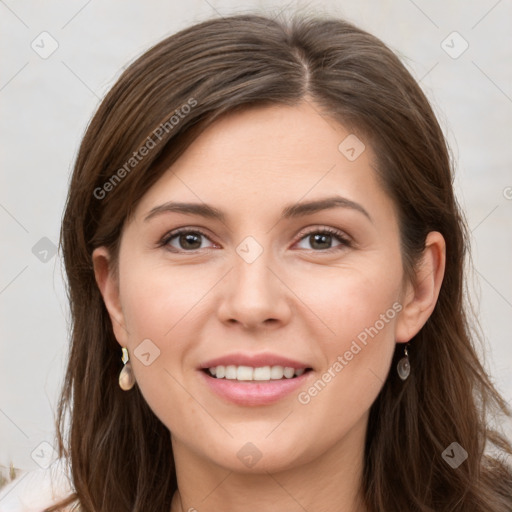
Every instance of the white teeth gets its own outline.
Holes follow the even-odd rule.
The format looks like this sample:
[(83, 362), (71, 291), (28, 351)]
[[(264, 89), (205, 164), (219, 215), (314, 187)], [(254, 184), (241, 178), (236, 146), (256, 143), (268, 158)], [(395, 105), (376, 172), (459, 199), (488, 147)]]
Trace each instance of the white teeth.
[(225, 374), (225, 378), (234, 380), (237, 379), (237, 367), (233, 365), (230, 365), (226, 366)]
[(274, 366), (272, 368), (271, 367), (270, 378), (275, 380), (280, 379), (282, 379), (284, 375), (284, 368), (281, 366)]
[(287, 378), (291, 378), (294, 376), (295, 370), (294, 368), (286, 367), (285, 367), (283, 372), (285, 377)]
[(253, 380), (253, 368), (248, 366), (238, 366), (236, 376), (237, 380)]
[(285, 367), (277, 365), (260, 367), (240, 366), (231, 365), (225, 366), (220, 365), (216, 367), (210, 367), (209, 371), (211, 375), (217, 378), (224, 378), (229, 380), (248, 381), (260, 381), (279, 380), (284, 378), (289, 379), (301, 375), (305, 372), (305, 368), (295, 369), (291, 367)]
[(254, 369), (253, 380), (259, 380), (263, 381), (266, 380), (270, 380), (271, 372), (271, 368), (270, 366), (266, 366), (264, 367), (259, 367)]

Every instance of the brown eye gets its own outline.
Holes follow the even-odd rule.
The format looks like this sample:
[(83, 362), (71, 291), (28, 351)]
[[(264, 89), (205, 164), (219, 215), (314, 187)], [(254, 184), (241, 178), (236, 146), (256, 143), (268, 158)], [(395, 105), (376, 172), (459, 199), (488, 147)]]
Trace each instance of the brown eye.
[[(308, 232), (300, 240), (307, 240), (313, 250), (323, 251), (336, 250), (345, 247), (350, 246), (350, 242), (346, 236), (340, 231), (327, 228)], [(332, 245), (333, 239), (337, 240), (339, 243), (333, 247)], [(302, 248), (309, 249), (308, 247), (304, 247)]]
[[(168, 247), (174, 252), (182, 251), (186, 252), (203, 249), (202, 244), (202, 238), (210, 239), (203, 232), (196, 230), (182, 229), (180, 230), (176, 230), (171, 232), (165, 236), (160, 245)], [(176, 239), (175, 243), (177, 246), (170, 243)]]
[(197, 249), (201, 247), (201, 239), (200, 241), (201, 234), (190, 233), (181, 234), (177, 235), (180, 246), (185, 249)]

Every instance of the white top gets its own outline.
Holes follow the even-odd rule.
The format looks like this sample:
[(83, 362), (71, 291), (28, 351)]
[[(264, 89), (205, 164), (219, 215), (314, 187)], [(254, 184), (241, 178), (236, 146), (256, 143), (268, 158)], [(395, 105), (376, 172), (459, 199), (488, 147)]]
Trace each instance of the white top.
[(65, 461), (59, 459), (46, 469), (40, 469), (27, 471), (19, 475), (0, 490), (0, 512), (42, 512), (48, 507), (53, 505), (73, 492), (73, 488), (68, 467)]

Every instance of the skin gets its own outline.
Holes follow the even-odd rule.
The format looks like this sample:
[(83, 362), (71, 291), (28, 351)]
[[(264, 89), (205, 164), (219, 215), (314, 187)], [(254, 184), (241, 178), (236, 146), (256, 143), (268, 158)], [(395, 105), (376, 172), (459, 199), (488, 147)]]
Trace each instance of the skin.
[[(318, 113), (319, 109), (309, 101), (296, 106), (254, 107), (222, 117), (205, 131), (145, 195), (123, 229), (117, 273), (104, 246), (93, 252), (95, 274), (119, 344), (128, 347), (136, 381), (149, 405), (170, 431), (180, 490), (173, 497), (171, 512), (254, 511), (364, 512), (359, 486), (363, 467), (363, 449), (369, 411), (388, 374), (395, 344), (407, 342), (418, 332), (433, 311), (444, 274), (445, 242), (438, 232), (429, 233), (415, 286), (405, 280), (400, 250), (397, 218), (394, 204), (377, 182), (370, 145), (352, 162), (337, 149), (350, 131)], [(313, 368), (302, 388), (271, 405), (247, 406), (231, 404), (212, 392), (204, 383), (197, 369), (204, 360), (234, 352), (256, 353), (272, 352), (306, 362)], [(297, 393), (308, 390), (349, 348), (359, 334), (377, 322), (396, 303), (402, 310), (386, 323), (307, 405), (299, 402)], [(360, 204), (372, 219), (355, 209), (344, 207), (331, 208), (297, 218), (281, 219), (283, 207), (336, 194)], [(225, 212), (226, 221), (168, 211), (143, 220), (153, 208), (169, 201), (207, 203)], [(253, 237), (264, 251), (250, 264), (235, 251), (247, 236)], [(159, 348), (161, 354), (146, 367), (133, 352), (145, 338)], [(157, 246), (164, 235), (181, 226), (204, 231), (189, 243), (177, 236), (165, 246)], [(252, 468), (244, 465), (236, 454), (250, 441), (262, 456)], [(325, 227), (337, 229), (352, 241), (348, 246), (333, 236), (319, 241), (312, 235)]]

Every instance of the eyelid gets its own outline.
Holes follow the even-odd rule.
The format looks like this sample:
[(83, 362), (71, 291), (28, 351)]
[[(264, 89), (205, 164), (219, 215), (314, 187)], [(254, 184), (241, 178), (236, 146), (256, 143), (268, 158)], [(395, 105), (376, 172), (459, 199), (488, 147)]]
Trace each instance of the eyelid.
[[(186, 226), (174, 229), (167, 232), (160, 240), (157, 244), (158, 247), (166, 246), (170, 240), (174, 238), (182, 233), (187, 233), (191, 232), (200, 234), (206, 238), (210, 241), (215, 244), (209, 235), (201, 228), (197, 228), (193, 226)], [(181, 251), (186, 252), (192, 253), (194, 251)]]
[(297, 240), (299, 241), (306, 236), (315, 233), (327, 233), (338, 237), (346, 242), (352, 242), (352, 238), (344, 231), (337, 228), (332, 227), (323, 225), (316, 225), (314, 226), (310, 226), (301, 230), (297, 236)]

